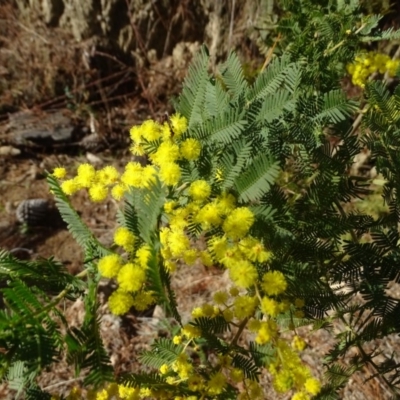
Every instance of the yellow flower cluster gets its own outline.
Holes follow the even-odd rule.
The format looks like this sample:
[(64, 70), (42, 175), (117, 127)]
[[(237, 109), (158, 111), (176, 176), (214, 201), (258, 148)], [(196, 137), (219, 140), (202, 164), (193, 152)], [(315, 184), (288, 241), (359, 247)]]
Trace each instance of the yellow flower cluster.
[[(102, 389), (96, 390), (88, 390), (85, 395), (81, 389), (76, 387), (72, 389), (70, 393), (66, 396), (65, 400), (135, 400), (142, 399), (150, 397), (154, 397), (157, 393), (148, 388), (144, 388), (128, 387), (123, 385), (119, 385), (115, 383), (110, 383)], [(61, 398), (58, 396), (52, 396), (51, 400), (58, 400)]]
[(201, 154), (201, 145), (199, 141), (193, 138), (181, 140), (183, 134), (187, 129), (187, 119), (177, 114), (173, 114), (168, 123), (160, 124), (151, 120), (145, 121), (142, 125), (131, 128), (130, 135), (132, 142), (130, 149), (134, 155), (148, 155), (153, 165), (142, 166), (137, 162), (128, 162), (121, 175), (114, 166), (107, 166), (97, 171), (92, 165), (86, 163), (79, 165), (76, 176), (71, 179), (66, 179), (67, 172), (65, 168), (60, 167), (54, 168), (53, 175), (58, 179), (62, 179), (61, 188), (66, 195), (72, 195), (82, 189), (87, 189), (91, 200), (97, 202), (105, 200), (111, 190), (111, 195), (117, 200), (121, 200), (130, 187), (139, 188), (146, 188), (158, 178), (167, 186), (175, 186), (181, 178), (181, 169), (179, 162), (185, 162), (196, 160)]
[[(163, 124), (150, 120), (129, 130), (132, 143), (130, 150), (134, 155), (146, 155), (151, 163), (144, 167), (136, 162), (128, 162), (121, 174), (114, 167), (106, 167), (97, 171), (89, 164), (79, 165), (76, 177), (65, 180), (66, 172), (64, 168), (56, 168), (52, 175), (63, 180), (61, 187), (65, 194), (70, 195), (83, 188), (88, 190), (90, 198), (94, 201), (104, 200), (110, 191), (115, 199), (120, 200), (130, 187), (145, 191), (157, 180), (168, 188), (164, 206), (163, 226), (159, 230), (160, 250), (155, 250), (125, 227), (117, 228), (114, 235), (114, 244), (120, 247), (123, 254), (108, 254), (98, 261), (98, 270), (102, 277), (116, 280), (119, 288), (109, 297), (109, 308), (115, 315), (125, 314), (133, 305), (136, 309), (143, 310), (155, 301), (153, 293), (146, 289), (146, 280), (150, 261), (161, 262), (172, 273), (181, 262), (189, 266), (199, 262), (206, 266), (219, 265), (226, 268), (234, 285), (229, 291), (220, 291), (214, 294), (214, 304), (205, 303), (192, 311), (192, 318), (223, 318), (234, 329), (240, 325), (253, 332), (256, 342), (260, 345), (270, 343), (276, 350), (275, 361), (268, 367), (274, 378), (274, 387), (279, 393), (293, 389), (297, 391), (292, 400), (306, 400), (320, 391), (320, 385), (301, 362), (298, 352), (304, 350), (305, 342), (296, 335), (291, 347), (281, 339), (276, 317), (283, 312), (300, 318), (304, 302), (297, 300), (293, 306), (284, 296), (288, 284), (283, 273), (270, 269), (268, 262), (272, 256), (262, 241), (254, 236), (256, 217), (251, 208), (239, 204), (235, 195), (220, 190), (219, 180), (223, 179), (221, 173), (210, 180), (199, 179), (188, 185), (180, 185), (183, 164), (197, 160), (202, 150), (200, 141), (183, 136), (188, 126), (185, 118), (176, 114)], [(224, 392), (230, 384), (242, 388), (238, 399), (262, 399), (266, 397), (259, 384), (245, 377), (243, 371), (233, 366), (231, 355), (220, 356), (210, 376), (198, 372), (188, 351), (196, 351), (196, 339), (201, 337), (204, 332), (194, 324), (186, 324), (173, 339), (174, 344), (184, 349), (175, 360), (161, 366), (160, 373), (170, 385), (186, 383), (189, 389), (203, 398), (214, 397)], [(113, 392), (108, 387), (96, 394), (95, 400), (109, 400), (112, 392), (115, 399), (170, 398), (168, 392), (114, 386)], [(179, 185), (178, 191), (170, 190)]]
[(392, 77), (394, 76), (399, 68), (400, 64), (400, 60), (395, 60), (391, 59), (388, 55), (380, 53), (372, 52), (367, 52), (369, 53), (364, 53), (356, 57), (354, 63), (348, 65), (347, 70), (352, 77), (352, 83), (363, 88), (364, 88), (367, 80), (372, 74), (376, 73), (385, 74), (386, 72)]
[(155, 300), (151, 292), (145, 290), (146, 274), (148, 263), (152, 256), (151, 250), (148, 245), (142, 244), (135, 252), (135, 243), (138, 241), (132, 233), (125, 227), (118, 227), (114, 234), (114, 243), (122, 248), (127, 252), (129, 252), (130, 260), (126, 263), (122, 257), (116, 254), (110, 254), (101, 258), (98, 263), (98, 269), (102, 277), (110, 279), (115, 278), (119, 286), (117, 290), (112, 293), (108, 301), (109, 307), (112, 313), (119, 315), (125, 314), (133, 306), (138, 310), (145, 310), (149, 305), (153, 304)]
[[(166, 202), (164, 208), (169, 225), (160, 229), (161, 254), (168, 270), (174, 271), (178, 263), (183, 261), (186, 265), (193, 265), (198, 259), (206, 266), (217, 264), (222, 265), (229, 269), (231, 278), (235, 285), (245, 288), (253, 286), (258, 278), (257, 265), (268, 261), (271, 255), (265, 248), (261, 241), (248, 234), (255, 221), (255, 216), (249, 208), (237, 206), (237, 201), (232, 194), (223, 193), (212, 195), (212, 188), (206, 180), (196, 180), (187, 189), (188, 202), (183, 206), (178, 206), (174, 200)], [(197, 236), (188, 233), (192, 225), (200, 226), (203, 234), (207, 234), (211, 229), (214, 233), (207, 242), (205, 250), (197, 250), (195, 244)]]
[[(192, 319), (222, 317), (233, 329), (244, 324), (248, 329), (256, 334), (255, 341), (260, 344), (271, 343), (276, 350), (275, 361), (268, 367), (274, 378), (274, 387), (279, 392), (296, 391), (292, 398), (296, 400), (302, 399), (307, 400), (320, 391), (320, 382), (313, 378), (310, 371), (301, 361), (298, 352), (303, 350), (305, 346), (304, 340), (296, 335), (293, 340), (292, 348), (281, 338), (278, 325), (275, 319), (278, 313), (293, 312), (288, 301), (279, 301), (277, 296), (281, 296), (287, 288), (287, 283), (283, 274), (278, 271), (270, 271), (265, 273), (262, 281), (256, 286), (255, 295), (241, 294), (239, 288), (234, 286), (228, 291), (219, 291), (214, 294), (214, 304), (206, 303), (192, 310)], [(219, 372), (213, 375), (207, 380), (202, 376), (196, 375), (195, 368), (187, 355), (183, 352), (174, 363), (163, 365), (160, 369), (161, 374), (168, 375), (169, 383), (187, 381), (189, 387), (205, 397), (222, 393), (227, 384), (237, 384), (246, 390), (240, 393), (238, 398), (249, 399), (261, 399), (265, 398), (262, 388), (255, 382), (245, 378), (242, 370), (233, 367), (229, 355), (219, 356), (219, 364), (215, 366)], [(191, 323), (182, 328), (181, 332), (173, 338), (173, 343), (177, 345), (183, 345), (186, 350), (195, 339), (202, 336), (200, 328)], [(261, 320), (255, 317), (257, 309), (260, 308), (265, 317)], [(297, 306), (304, 306), (303, 301), (297, 300)]]
[(321, 391), (321, 386), (319, 381), (311, 376), (311, 372), (302, 362), (299, 356), (284, 340), (278, 339), (275, 344), (277, 356), (274, 362), (269, 365), (269, 370), (273, 377), (274, 378), (273, 385), (276, 391), (282, 393), (294, 388), (297, 392), (293, 395), (292, 400), (310, 400), (311, 396), (317, 395)]

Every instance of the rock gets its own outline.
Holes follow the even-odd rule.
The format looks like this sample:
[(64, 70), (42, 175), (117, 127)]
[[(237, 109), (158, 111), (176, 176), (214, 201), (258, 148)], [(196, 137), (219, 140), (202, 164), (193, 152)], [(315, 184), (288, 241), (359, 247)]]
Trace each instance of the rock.
[(0, 146), (0, 156), (16, 156), (20, 154), (21, 152), (20, 150), (14, 147), (10, 146)]
[(48, 200), (38, 198), (40, 199), (33, 199), (23, 200), (18, 206), (16, 210), (16, 217), (18, 221), (29, 226), (36, 226), (45, 225), (46, 218), (50, 210), (50, 205)]
[(15, 113), (9, 115), (9, 123), (7, 129), (9, 132), (10, 138), (10, 142), (19, 145), (27, 145), (30, 141), (38, 143), (49, 142), (67, 142), (71, 140), (75, 129), (70, 118), (61, 110), (50, 112), (35, 112), (27, 110)]

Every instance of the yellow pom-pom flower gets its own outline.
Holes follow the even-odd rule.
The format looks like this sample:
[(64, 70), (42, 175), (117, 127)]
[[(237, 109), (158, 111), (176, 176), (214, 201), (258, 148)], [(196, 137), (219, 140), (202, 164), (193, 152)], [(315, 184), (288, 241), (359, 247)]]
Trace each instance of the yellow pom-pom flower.
[(198, 159), (200, 155), (201, 151), (201, 145), (199, 141), (193, 138), (189, 138), (181, 143), (180, 148), (180, 152), (182, 157), (189, 161), (192, 161)]
[(243, 261), (235, 262), (235, 260), (229, 270), (230, 274), (230, 277), (235, 285), (239, 287), (248, 288), (254, 285), (257, 279), (258, 275), (257, 270), (254, 265), (244, 259)]
[(122, 265), (122, 260), (120, 256), (116, 254), (111, 254), (103, 257), (99, 260), (98, 264), (98, 268), (101, 275), (106, 278), (111, 278), (116, 277)]
[(220, 210), (216, 203), (212, 201), (212, 203), (207, 204), (202, 208), (199, 211), (195, 217), (194, 220), (202, 225), (203, 229), (208, 229), (212, 226), (217, 226), (221, 225), (222, 221)]
[(142, 176), (143, 168), (139, 163), (135, 162), (130, 162), (125, 166), (125, 170), (121, 177), (121, 180), (123, 184), (130, 186), (137, 187), (141, 187), (143, 180)]
[(237, 238), (241, 238), (245, 236), (253, 224), (254, 222), (254, 215), (248, 208), (244, 207), (240, 207), (232, 211), (227, 217), (222, 226), (225, 233), (230, 237), (234, 239)]
[(117, 182), (119, 178), (119, 173), (115, 167), (111, 166), (107, 166), (100, 170), (96, 172), (96, 180), (100, 183), (104, 185), (108, 185), (113, 184)]
[(142, 139), (142, 131), (140, 126), (133, 126), (130, 130), (130, 136), (131, 140), (137, 143), (140, 143)]
[(239, 319), (243, 319), (249, 317), (253, 315), (258, 304), (258, 300), (256, 297), (244, 296), (239, 296), (235, 298), (233, 305), (234, 305), (233, 310), (235, 317)]
[(118, 284), (121, 289), (127, 292), (135, 292), (140, 290), (146, 279), (146, 274), (144, 270), (139, 266), (132, 263), (128, 263), (121, 268), (118, 274), (117, 279)]
[(129, 251), (133, 251), (134, 247), (135, 239), (135, 237), (133, 233), (129, 231), (129, 229), (125, 227), (118, 227), (114, 234), (114, 243), (123, 248), (124, 250)]
[(210, 380), (206, 383), (206, 386), (210, 395), (213, 396), (220, 394), (224, 389), (227, 383), (227, 379), (226, 379), (225, 375), (220, 372), (218, 372), (212, 376)]
[(95, 202), (98, 202), (103, 201), (107, 198), (108, 194), (108, 190), (103, 184), (99, 183), (94, 183), (89, 189), (89, 195), (91, 200)]
[(151, 120), (144, 121), (140, 128), (141, 135), (145, 140), (149, 141), (149, 142), (158, 140), (161, 136), (161, 128), (160, 124), (155, 121)]
[(197, 200), (201, 201), (205, 200), (210, 196), (211, 192), (211, 186), (204, 180), (197, 180), (193, 182), (192, 182), (189, 188), (189, 195), (194, 199), (192, 200)]
[(305, 383), (304, 388), (305, 386), (306, 391), (313, 395), (317, 395), (321, 390), (321, 385), (319, 381), (317, 379), (313, 378), (308, 378)]
[(127, 191), (127, 186), (123, 184), (117, 184), (112, 188), (111, 193), (111, 195), (115, 200), (120, 201), (124, 196)]
[(133, 300), (132, 296), (128, 293), (121, 290), (115, 290), (117, 291), (113, 292), (109, 298), (108, 303), (111, 312), (116, 315), (122, 315), (128, 312), (129, 310), (133, 305)]
[(151, 257), (152, 253), (151, 254), (151, 249), (149, 245), (143, 245), (137, 250), (136, 255), (137, 260), (140, 266), (144, 269), (145, 269), (148, 267), (148, 263)]
[(150, 155), (150, 159), (154, 165), (161, 166), (167, 163), (174, 162), (179, 158), (179, 146), (170, 141), (165, 141), (159, 146), (156, 152)]
[(67, 195), (72, 195), (82, 188), (80, 186), (77, 182), (75, 178), (74, 179), (70, 179), (63, 182), (62, 181), (61, 187), (62, 191)]
[(268, 296), (278, 295), (282, 293), (286, 290), (287, 286), (287, 282), (282, 272), (278, 271), (269, 271), (263, 275), (262, 288)]
[(78, 168), (77, 175), (76, 179), (79, 185), (83, 187), (88, 188), (93, 184), (95, 180), (96, 174), (95, 168), (91, 165), (87, 163), (83, 163), (85, 164), (81, 164)]
[(171, 125), (173, 130), (174, 138), (176, 138), (180, 136), (186, 131), (188, 126), (188, 122), (186, 118), (182, 116), (178, 113), (174, 114), (170, 117), (170, 119)]
[(140, 292), (136, 292), (134, 298), (133, 302), (133, 306), (139, 311), (144, 311), (148, 309), (150, 305), (154, 304), (156, 301), (153, 292), (149, 291), (142, 291)]
[(62, 167), (58, 167), (54, 168), (52, 175), (58, 179), (64, 179), (67, 173), (66, 169)]
[(160, 178), (162, 182), (169, 186), (173, 186), (178, 184), (181, 177), (181, 171), (180, 166), (172, 162), (167, 163), (163, 164), (160, 170)]
[(299, 336), (295, 335), (292, 341), (292, 346), (295, 350), (302, 351), (303, 351), (306, 346), (306, 344), (304, 340)]
[(279, 303), (273, 299), (267, 297), (263, 297), (261, 303), (261, 311), (265, 314), (274, 317), (278, 314), (280, 310)]

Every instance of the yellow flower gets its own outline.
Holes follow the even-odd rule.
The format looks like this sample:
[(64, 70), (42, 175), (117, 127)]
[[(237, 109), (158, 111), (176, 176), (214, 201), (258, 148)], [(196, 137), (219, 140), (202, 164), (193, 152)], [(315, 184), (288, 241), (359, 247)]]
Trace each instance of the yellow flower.
[(164, 209), (166, 213), (171, 214), (175, 207), (176, 207), (177, 203), (178, 202), (171, 200), (173, 201), (169, 201), (164, 204)]
[(114, 199), (118, 201), (122, 199), (124, 196), (127, 190), (127, 186), (123, 184), (118, 184), (114, 186), (111, 191), (111, 194)]
[(278, 328), (274, 320), (269, 320), (267, 321), (261, 321), (260, 326), (258, 330), (258, 334), (255, 340), (257, 344), (265, 344), (269, 342), (276, 337), (278, 332)]
[(223, 194), (217, 198), (217, 204), (221, 215), (228, 215), (235, 207), (236, 201), (235, 197), (231, 194), (223, 193), (225, 194)]
[(227, 322), (231, 322), (233, 320), (234, 316), (233, 311), (229, 309), (225, 309), (222, 313), (222, 314), (224, 318)]
[(127, 292), (135, 292), (140, 290), (146, 279), (146, 274), (144, 270), (140, 267), (131, 263), (128, 263), (121, 268), (118, 274), (117, 279), (118, 284), (121, 289)]
[(152, 255), (150, 246), (146, 244), (146, 245), (141, 246), (137, 251), (136, 253), (136, 257), (138, 261), (140, 266), (144, 269), (145, 269), (148, 267), (148, 263)]
[(186, 235), (182, 232), (178, 231), (173, 231), (169, 234), (168, 238), (168, 242), (171, 252), (174, 257), (178, 257), (182, 256), (185, 251), (190, 249), (190, 242)]
[(179, 146), (170, 141), (165, 141), (160, 145), (155, 153), (150, 155), (150, 158), (154, 165), (161, 166), (168, 163), (174, 163), (179, 157)]
[(92, 201), (97, 202), (103, 201), (107, 198), (108, 194), (108, 190), (104, 185), (99, 183), (94, 183), (89, 189), (89, 194), (90, 198)]
[(66, 169), (62, 167), (56, 167), (55, 169), (54, 167), (53, 173), (52, 175), (58, 179), (64, 179), (67, 173)]
[(300, 337), (296, 335), (297, 336), (294, 336), (292, 343), (292, 347), (297, 350), (299, 351), (303, 351), (306, 346), (306, 344), (304, 340)]
[(304, 386), (307, 391), (308, 392), (313, 395), (317, 395), (321, 390), (321, 385), (319, 381), (317, 379), (313, 378), (308, 378), (306, 381)]
[(265, 314), (269, 315), (273, 317), (277, 315), (280, 311), (279, 307), (279, 303), (276, 301), (267, 297), (263, 297), (261, 303), (261, 311)]
[(202, 201), (207, 199), (210, 196), (211, 192), (211, 186), (204, 180), (197, 180), (192, 182), (189, 188), (189, 194), (193, 199), (194, 200), (198, 200)]
[(178, 113), (174, 113), (170, 118), (171, 125), (173, 130), (174, 138), (176, 138), (180, 136), (186, 131), (188, 126), (188, 122), (186, 118), (182, 116)]
[(108, 303), (111, 312), (116, 315), (120, 315), (124, 314), (129, 311), (133, 304), (133, 300), (132, 296), (128, 293), (121, 290), (115, 290), (117, 291), (113, 292), (109, 298)]
[(133, 301), (133, 306), (139, 311), (143, 311), (148, 309), (150, 305), (154, 304), (156, 300), (153, 294), (153, 292), (149, 291), (143, 291), (135, 293)]
[(173, 338), (173, 343), (177, 345), (181, 344), (182, 342), (182, 336), (178, 335), (175, 335)]
[(253, 315), (258, 304), (258, 300), (256, 297), (244, 296), (240, 296), (235, 298), (234, 303), (234, 311), (235, 317), (239, 319), (243, 319), (247, 317), (251, 317)]
[(142, 183), (142, 177), (143, 167), (137, 162), (130, 162), (125, 166), (125, 170), (121, 177), (121, 180), (123, 184), (135, 187), (141, 187)]
[(224, 291), (218, 291), (213, 295), (213, 299), (216, 304), (221, 304), (219, 305), (226, 304), (228, 300), (228, 293)]
[(120, 256), (116, 254), (111, 254), (103, 257), (99, 260), (98, 265), (98, 269), (101, 275), (102, 276), (106, 278), (111, 278), (116, 277), (122, 265), (122, 260)]
[(202, 225), (203, 229), (207, 229), (211, 226), (219, 226), (222, 222), (222, 220), (219, 209), (216, 203), (212, 202), (212, 203), (207, 204), (202, 208), (200, 209), (195, 218), (195, 222), (203, 224)]
[(169, 368), (168, 364), (163, 364), (159, 369), (161, 374), (164, 375), (168, 373), (169, 369)]
[(183, 259), (185, 263), (189, 266), (191, 266), (196, 262), (198, 255), (198, 254), (197, 250), (193, 249), (187, 249), (183, 254)]
[[(204, 382), (203, 378), (199, 375), (195, 374), (195, 375), (190, 376), (187, 383), (188, 385), (189, 390), (196, 392), (197, 391), (202, 390), (204, 386)], [(196, 399), (198, 398), (196, 397), (195, 397)]]
[(133, 126), (130, 130), (130, 136), (131, 140), (137, 143), (140, 143), (142, 138), (142, 134), (141, 127), (139, 126)]
[(282, 293), (286, 290), (287, 286), (287, 282), (282, 272), (278, 271), (269, 271), (263, 275), (262, 290), (269, 296), (278, 295)]
[(181, 332), (186, 338), (191, 339), (200, 337), (201, 333), (201, 332), (200, 328), (194, 326), (189, 324), (187, 324), (182, 328)]
[(226, 385), (226, 377), (220, 372), (216, 372), (207, 383), (208, 393), (213, 396), (222, 393), (222, 392)]
[(230, 376), (233, 382), (238, 383), (244, 380), (244, 374), (242, 370), (238, 368), (234, 368), (230, 370)]
[(135, 400), (139, 399), (140, 388), (138, 387), (129, 387), (121, 385), (118, 385), (118, 393), (120, 398), (126, 400), (124, 399), (131, 400)]
[(70, 179), (63, 182), (62, 181), (61, 187), (62, 191), (67, 195), (71, 195), (75, 193), (81, 188), (78, 184), (75, 178), (74, 179)]
[(207, 251), (201, 251), (200, 254), (200, 259), (204, 266), (209, 267), (211, 267), (213, 264), (213, 260), (211, 254)]
[(146, 188), (150, 188), (152, 184), (154, 184), (156, 181), (157, 172), (154, 166), (150, 165), (148, 165), (143, 168), (142, 173), (142, 182), (140, 186), (138, 187)]
[(222, 228), (227, 235), (232, 238), (241, 238), (245, 236), (253, 224), (254, 222), (254, 215), (248, 208), (244, 207), (240, 207), (233, 210), (227, 217), (222, 226)]
[(96, 172), (96, 180), (100, 183), (104, 185), (109, 185), (117, 182), (117, 181), (119, 177), (119, 173), (115, 167), (111, 166), (107, 166), (102, 169)]
[(310, 397), (306, 394), (303, 392), (298, 392), (296, 393), (292, 396), (291, 400), (310, 400)]
[(181, 171), (179, 165), (176, 164), (172, 162), (168, 162), (170, 163), (163, 164), (160, 170), (160, 178), (162, 182), (169, 186), (173, 186), (179, 183), (179, 181), (181, 177)]
[(97, 393), (96, 400), (108, 400), (109, 398), (109, 396), (106, 390), (107, 389), (104, 389), (102, 390)]
[(228, 248), (228, 244), (226, 236), (222, 237), (215, 236), (208, 242), (208, 247), (218, 260), (222, 259), (225, 255), (226, 252)]
[(182, 157), (190, 161), (195, 160), (200, 156), (201, 150), (201, 145), (199, 141), (193, 138), (189, 138), (181, 143), (180, 150)]
[(124, 250), (129, 251), (133, 251), (134, 247), (135, 239), (135, 237), (133, 233), (129, 231), (129, 229), (125, 227), (118, 227), (114, 234), (114, 243), (123, 248)]
[(152, 120), (146, 120), (148, 121), (144, 121), (140, 128), (141, 135), (145, 140), (150, 141), (155, 141), (159, 139), (161, 135), (161, 128), (160, 124)]
[(248, 288), (254, 285), (257, 279), (258, 275), (257, 270), (254, 265), (249, 262), (244, 260), (237, 262), (233, 262), (233, 265), (229, 268), (230, 277), (235, 285), (244, 288)]
[(143, 156), (147, 153), (146, 152), (144, 148), (143, 144), (138, 143), (134, 142), (130, 147), (129, 149), (132, 154), (136, 156)]
[(271, 253), (265, 250), (265, 249), (261, 242), (254, 238), (248, 236), (240, 241), (240, 248), (243, 253), (250, 261), (262, 263), (266, 261), (270, 258)]
[(86, 163), (79, 165), (76, 179), (79, 185), (83, 187), (88, 188), (94, 183), (95, 175), (96, 177), (96, 172), (93, 166), (87, 163)]

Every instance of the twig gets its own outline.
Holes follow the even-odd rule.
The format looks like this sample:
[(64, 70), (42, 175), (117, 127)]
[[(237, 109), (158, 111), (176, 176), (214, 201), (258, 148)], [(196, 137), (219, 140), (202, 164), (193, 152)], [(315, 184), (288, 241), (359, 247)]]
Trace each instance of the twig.
[(231, 50), (232, 40), (233, 31), (233, 27), (235, 12), (235, 0), (232, 0), (232, 5), (230, 23), (229, 29), (228, 44), (228, 50)]
[(85, 378), (83, 377), (77, 377), (79, 378), (74, 378), (69, 380), (56, 383), (43, 388), (43, 390), (53, 389), (53, 388), (64, 385), (74, 382), (81, 381)]

